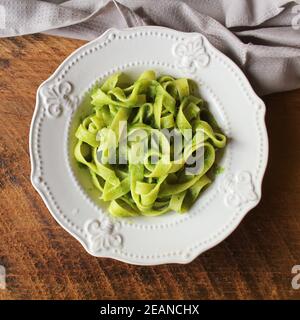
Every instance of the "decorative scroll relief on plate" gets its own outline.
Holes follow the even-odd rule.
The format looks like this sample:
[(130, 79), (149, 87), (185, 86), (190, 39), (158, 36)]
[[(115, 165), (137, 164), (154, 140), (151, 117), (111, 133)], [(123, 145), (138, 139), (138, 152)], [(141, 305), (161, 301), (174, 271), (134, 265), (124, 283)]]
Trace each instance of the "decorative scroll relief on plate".
[(103, 250), (109, 250), (113, 248), (118, 248), (122, 246), (123, 242), (123, 237), (118, 232), (120, 226), (120, 222), (112, 223), (111, 219), (106, 218), (102, 220), (96, 219), (87, 222), (85, 226), (85, 230), (88, 236), (89, 248), (92, 253), (97, 253)]
[(185, 72), (194, 73), (196, 72), (198, 68), (204, 67), (208, 65), (210, 58), (205, 47), (203, 39), (201, 36), (193, 38), (184, 40), (184, 41), (176, 43), (173, 47), (173, 54), (176, 59), (176, 65)]
[(72, 95), (73, 87), (70, 82), (65, 81), (58, 83), (52, 85), (43, 90), (43, 93), (45, 97), (47, 115), (53, 118), (57, 118), (62, 114), (64, 110), (72, 110), (76, 103), (77, 103), (78, 99), (77, 97)]
[(235, 175), (227, 175), (223, 180), (220, 186), (220, 190), (224, 193), (224, 199), (226, 206), (237, 207), (241, 205), (250, 201), (254, 201), (258, 199), (258, 197), (255, 191), (254, 185), (252, 179), (252, 177), (250, 173), (246, 171), (243, 171)]

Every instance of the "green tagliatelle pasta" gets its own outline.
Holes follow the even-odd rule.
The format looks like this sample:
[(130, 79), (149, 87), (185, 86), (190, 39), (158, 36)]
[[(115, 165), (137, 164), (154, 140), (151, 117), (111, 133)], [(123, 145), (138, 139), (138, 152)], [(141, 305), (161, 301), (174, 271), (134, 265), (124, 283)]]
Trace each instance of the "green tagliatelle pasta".
[[(132, 85), (125, 85), (120, 73), (115, 74), (106, 80), (102, 86), (94, 89), (91, 95), (92, 113), (81, 122), (76, 132), (77, 141), (74, 152), (76, 160), (87, 167), (94, 185), (99, 190), (102, 200), (110, 202), (109, 209), (111, 215), (119, 217), (146, 216), (157, 216), (172, 210), (179, 212), (186, 212), (195, 201), (201, 192), (211, 181), (208, 174), (214, 163), (217, 150), (224, 147), (226, 143), (226, 137), (220, 131), (216, 122), (207, 109), (203, 100), (191, 94), (188, 79), (175, 79), (170, 76), (162, 76), (157, 79), (154, 71), (145, 71)], [(179, 149), (179, 156), (175, 158), (175, 138), (169, 140), (166, 133), (173, 131), (177, 134), (181, 134), (185, 142)], [(188, 171), (192, 166), (188, 161), (198, 152), (203, 160), (198, 168)], [(124, 131), (126, 135), (126, 141), (124, 142)], [(121, 125), (126, 122), (127, 128)], [(147, 147), (145, 151), (141, 146)], [(110, 161), (114, 157), (115, 161)]]

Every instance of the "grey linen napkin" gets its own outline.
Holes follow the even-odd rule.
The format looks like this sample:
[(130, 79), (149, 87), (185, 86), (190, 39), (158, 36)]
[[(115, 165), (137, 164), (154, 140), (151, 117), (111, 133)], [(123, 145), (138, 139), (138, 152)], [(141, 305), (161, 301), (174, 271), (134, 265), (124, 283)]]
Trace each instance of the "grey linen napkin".
[(74, 38), (92, 40), (111, 27), (121, 28), (144, 25), (160, 25), (187, 32), (199, 32), (205, 35), (213, 45), (230, 57), (238, 64), (248, 77), (258, 94), (262, 95), (280, 91), (295, 89), (300, 87), (300, 5), (296, 1), (286, 0), (140, 0), (120, 0), (116, 1), (104, 0), (72, 0), (68, 1), (56, 0), (41, 1), (35, 0), (0, 0), (0, 37), (6, 37), (40, 32)]

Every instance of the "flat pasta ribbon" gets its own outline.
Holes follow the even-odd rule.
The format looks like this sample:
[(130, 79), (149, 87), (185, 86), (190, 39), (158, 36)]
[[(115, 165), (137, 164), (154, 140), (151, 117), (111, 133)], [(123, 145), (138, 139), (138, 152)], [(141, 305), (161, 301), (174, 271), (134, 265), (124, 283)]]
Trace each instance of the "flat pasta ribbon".
[[(168, 75), (157, 78), (154, 71), (148, 70), (141, 74), (135, 82), (128, 85), (124, 84), (121, 73), (115, 74), (106, 80), (102, 86), (93, 89), (91, 96), (92, 113), (81, 121), (75, 134), (77, 141), (74, 151), (75, 160), (87, 167), (93, 184), (99, 191), (102, 200), (110, 202), (109, 209), (110, 215), (118, 217), (151, 216), (159, 216), (171, 210), (181, 213), (187, 211), (197, 199), (202, 191), (212, 182), (209, 176), (216, 159), (216, 152), (226, 146), (226, 137), (221, 131), (201, 98), (192, 95), (188, 78), (176, 79)], [(172, 131), (182, 135), (186, 143), (180, 146), (176, 152), (179, 156), (175, 157), (175, 139), (167, 139), (167, 133)], [(196, 153), (205, 160), (199, 168), (193, 168), (189, 161)], [(124, 144), (122, 134), (126, 129), (127, 139)], [(126, 121), (127, 129), (121, 126)], [(191, 173), (187, 174), (188, 169), (192, 169)], [(143, 146), (148, 148), (144, 153)]]

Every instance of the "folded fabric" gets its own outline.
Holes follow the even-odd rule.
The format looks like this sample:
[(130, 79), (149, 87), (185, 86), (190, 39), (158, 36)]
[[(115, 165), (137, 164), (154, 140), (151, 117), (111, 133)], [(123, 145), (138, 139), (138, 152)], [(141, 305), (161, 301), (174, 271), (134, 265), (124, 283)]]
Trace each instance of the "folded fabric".
[(102, 0), (72, 0), (68, 1), (56, 0), (47, 1), (29, 0), (0, 0), (0, 37), (4, 37), (28, 34), (40, 32), (74, 38), (92, 40), (111, 27), (121, 28), (144, 25), (160, 25), (187, 32), (199, 32), (205, 35), (213, 45), (230, 57), (237, 63), (247, 76), (258, 94), (262, 95), (280, 91), (295, 89), (300, 87), (300, 4), (294, 1), (286, 0), (154, 0), (120, 0), (116, 1)]

